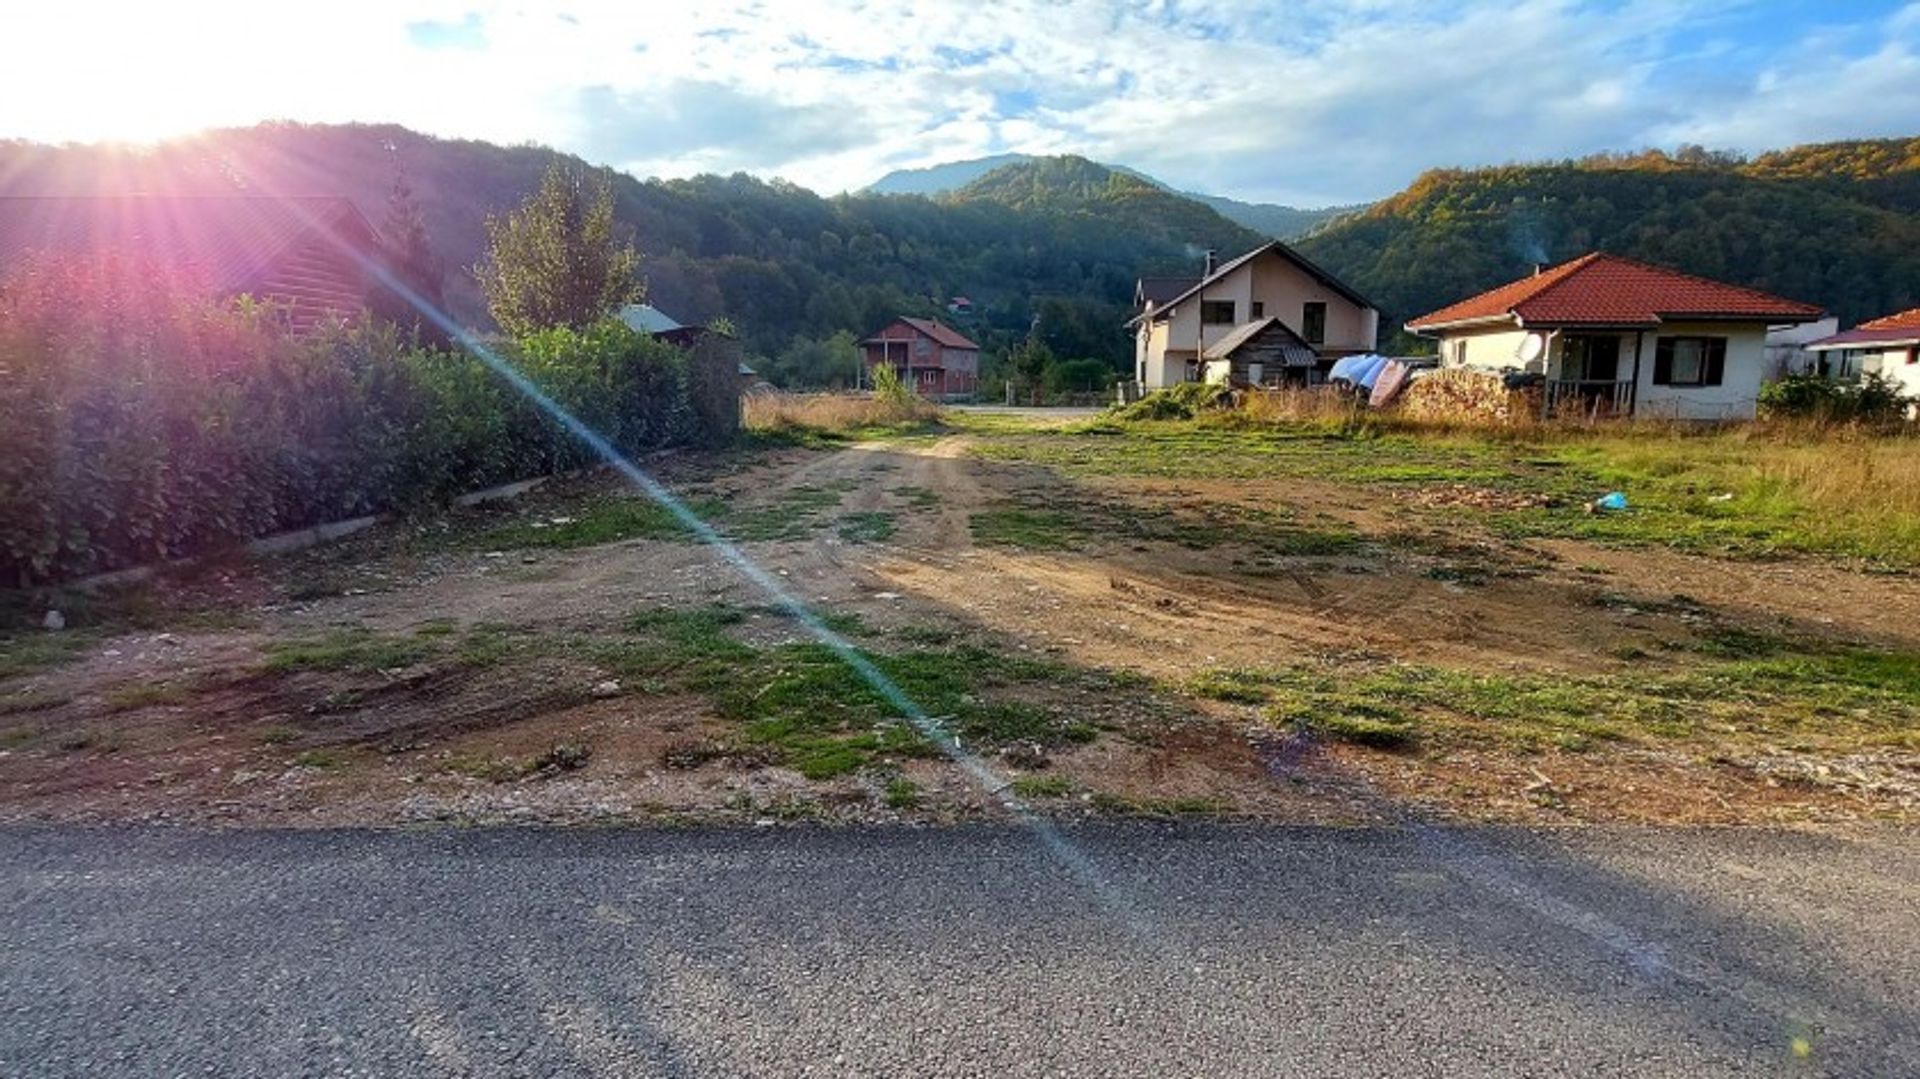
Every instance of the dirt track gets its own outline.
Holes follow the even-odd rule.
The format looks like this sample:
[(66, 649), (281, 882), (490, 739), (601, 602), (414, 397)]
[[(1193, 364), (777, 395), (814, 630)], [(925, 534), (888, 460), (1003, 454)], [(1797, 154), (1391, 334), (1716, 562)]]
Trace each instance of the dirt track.
[[(449, 817), (575, 819), (702, 813), (886, 816), (871, 776), (814, 784), (780, 767), (662, 768), (663, 754), (690, 739), (727, 737), (728, 727), (695, 695), (640, 691), (599, 698), (584, 692), (607, 676), (584, 659), (552, 656), (492, 669), (388, 672), (349, 683), (323, 673), (258, 674), (265, 643), (351, 625), (402, 635), (438, 623), (531, 635), (605, 632), (637, 609), (768, 602), (712, 548), (678, 541), (632, 540), (574, 550), (492, 551), (412, 545), (398, 525), (334, 549), (228, 571), (188, 587), (243, 612), (238, 628), (129, 634), (9, 689), (56, 703), (0, 719), (41, 737), (0, 754), (1, 817), (176, 816), (284, 823), (374, 823)], [(1401, 535), (1391, 547), (1280, 557), (1233, 538), (1199, 546), (1118, 533), (1089, 535), (1075, 550), (1041, 551), (975, 544), (974, 516), (1000, 507), (1097, 507), (1182, 521), (1224, 505), (1283, 512), (1293, 521), (1372, 534), (1408, 527), (1380, 497), (1302, 481), (1105, 480), (1096, 488), (1038, 467), (970, 457), (970, 435), (929, 442), (862, 444), (830, 453), (790, 450), (751, 460), (681, 462), (670, 481), (738, 511), (777, 511), (795, 490), (839, 492), (838, 503), (800, 537), (747, 542), (741, 548), (803, 602), (871, 626), (870, 648), (888, 649), (894, 634), (934, 627), (995, 647), (1171, 684), (1205, 668), (1270, 666), (1300, 655), (1353, 654), (1487, 672), (1620, 672), (1637, 649), (1692, 636), (1710, 621), (1920, 647), (1920, 587), (1911, 577), (1875, 578), (1805, 560), (1784, 564), (1720, 562), (1668, 552), (1617, 551), (1569, 541), (1503, 545), (1475, 535)], [(1644, 748), (1558, 760), (1471, 750), (1413, 758), (1336, 745), (1289, 748), (1246, 707), (1169, 697), (1149, 687), (1129, 696), (1062, 691), (1045, 702), (1131, 731), (1057, 754), (1051, 767), (1084, 790), (1137, 805), (1209, 800), (1231, 812), (1312, 820), (1358, 820), (1413, 808), (1504, 818), (1559, 819), (1570, 810), (1527, 795), (1543, 784), (1574, 799), (1579, 819), (1741, 820), (1843, 816), (1873, 807), (1831, 792), (1778, 786), (1750, 773)], [(507, 784), (460, 772), (458, 762), (528, 757), (561, 742), (592, 746), (592, 765), (579, 772)], [(993, 813), (993, 799), (938, 761), (904, 761), (903, 772), (930, 793), (920, 815)], [(738, 632), (759, 645), (799, 639), (793, 622), (755, 614)], [(862, 514), (887, 514), (892, 534), (854, 543), (832, 524)], [(343, 749), (346, 767), (289, 764), (298, 746)], [(295, 601), (304, 582), (331, 573), (346, 582), (338, 596)], [(565, 513), (568, 492), (506, 513)], [(142, 699), (129, 688), (157, 684), (191, 690)], [(260, 731), (291, 731), (290, 744), (262, 744)], [(1454, 576), (1461, 565), (1487, 571), (1468, 586)]]

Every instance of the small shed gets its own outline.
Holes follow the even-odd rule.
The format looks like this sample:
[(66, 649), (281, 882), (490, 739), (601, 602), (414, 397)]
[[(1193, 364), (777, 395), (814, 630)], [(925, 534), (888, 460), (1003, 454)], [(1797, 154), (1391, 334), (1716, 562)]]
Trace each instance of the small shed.
[(1232, 386), (1259, 386), (1304, 385), (1315, 382), (1320, 363), (1319, 352), (1276, 317), (1266, 317), (1239, 325), (1205, 350), (1207, 382), (1224, 382)]

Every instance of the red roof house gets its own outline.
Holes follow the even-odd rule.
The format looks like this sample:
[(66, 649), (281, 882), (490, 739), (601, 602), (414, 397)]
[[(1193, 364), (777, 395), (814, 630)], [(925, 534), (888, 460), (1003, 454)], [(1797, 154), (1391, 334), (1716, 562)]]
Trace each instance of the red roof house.
[(972, 395), (978, 386), (979, 346), (966, 336), (936, 320), (901, 316), (861, 342), (864, 366), (869, 372), (883, 364), (891, 366), (904, 382), (926, 397), (943, 398)]
[(1768, 328), (1816, 321), (1824, 314), (1819, 307), (1597, 251), (1504, 285), (1407, 322), (1409, 331), (1439, 338), (1443, 364), (1535, 373), (1544, 377), (1546, 410), (1594, 415), (1651, 415), (1691, 419), (1752, 418), (1760, 385), (1768, 373), (1764, 344)]
[(190, 271), (221, 297), (248, 294), (282, 309), (296, 333), (308, 331), (325, 320), (351, 316), (364, 309), (369, 281), (367, 265), (377, 246), (376, 231), (350, 200), (336, 197), (178, 196), (0, 196), (0, 280), (32, 256), (133, 256)]
[(1805, 347), (1808, 351), (1837, 354), (1837, 361), (1830, 369), (1849, 375), (1877, 374), (1897, 384), (1905, 395), (1920, 399), (1920, 308), (1913, 309), (1865, 322), (1853, 329), (1808, 343)]

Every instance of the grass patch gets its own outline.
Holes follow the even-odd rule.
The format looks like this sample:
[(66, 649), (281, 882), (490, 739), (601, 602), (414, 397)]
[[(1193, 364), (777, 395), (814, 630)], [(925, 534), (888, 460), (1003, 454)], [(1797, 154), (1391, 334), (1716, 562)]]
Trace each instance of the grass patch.
[(368, 672), (404, 668), (424, 661), (434, 653), (433, 645), (417, 638), (388, 635), (364, 628), (333, 630), (325, 634), (293, 641), (270, 643), (266, 648), (266, 669), (273, 671), (318, 670)]
[(901, 775), (888, 781), (883, 794), (883, 800), (888, 807), (900, 810), (908, 810), (919, 807), (923, 799), (919, 786), (911, 780)]
[[(1818, 435), (1753, 426), (1718, 429), (1652, 425), (1606, 428), (1546, 427), (1506, 433), (1422, 428), (1384, 416), (1361, 421), (1265, 423), (1229, 411), (1184, 421), (1111, 423), (1048, 432), (1004, 426), (982, 426), (970, 452), (983, 458), (1039, 464), (1067, 477), (1126, 476), (1229, 479), (1297, 478), (1389, 489), (1452, 484), (1543, 496), (1540, 506), (1507, 510), (1455, 506), (1418, 509), (1421, 514), (1483, 523), (1512, 538), (1569, 537), (1623, 544), (1657, 545), (1741, 557), (1805, 552), (1853, 557), (1888, 566), (1920, 567), (1920, 453), (1912, 436), (1876, 436), (1842, 430)], [(1583, 504), (1614, 489), (1626, 492), (1631, 509), (1622, 513), (1586, 514)]]
[(863, 511), (847, 514), (839, 519), (838, 534), (843, 541), (856, 544), (883, 542), (893, 536), (896, 530), (895, 514), (882, 511)]
[(337, 771), (350, 765), (350, 758), (342, 752), (329, 749), (318, 748), (303, 751), (293, 757), (293, 764), (298, 767), (327, 771)]
[(56, 632), (35, 632), (0, 638), (0, 679), (17, 677), (41, 671), (79, 658), (96, 640), (91, 633), (68, 630)]
[(787, 489), (773, 503), (733, 510), (727, 518), (724, 530), (735, 541), (788, 541), (804, 539), (814, 531), (829, 524), (826, 513), (838, 507), (848, 488), (843, 484), (829, 486), (801, 485)]
[(970, 516), (969, 524), (973, 541), (980, 545), (1009, 547), (1028, 550), (1073, 550), (1084, 546), (1088, 538), (1073, 515), (1055, 510), (1037, 510), (1006, 507), (976, 512)]
[(1013, 793), (1020, 798), (1030, 800), (1040, 800), (1064, 798), (1072, 794), (1074, 790), (1074, 783), (1065, 777), (1054, 775), (1028, 775), (1018, 777), (1012, 780), (1010, 787)]
[(914, 485), (902, 485), (890, 489), (890, 493), (906, 501), (909, 509), (916, 511), (925, 511), (937, 507), (941, 500), (938, 493), (926, 487)]
[(184, 700), (191, 694), (191, 688), (183, 683), (160, 682), (125, 686), (116, 689), (105, 695), (105, 702), (109, 711), (126, 711), (174, 703)]
[(47, 710), (67, 703), (71, 698), (66, 695), (41, 690), (19, 692), (0, 697), (0, 716), (19, 714)]
[(1417, 744), (1479, 744), (1581, 752), (1607, 742), (1789, 743), (1840, 752), (1876, 747), (1920, 748), (1920, 655), (1767, 640), (1742, 642), (1736, 649), (1710, 639), (1694, 650), (1641, 660), (1628, 674), (1477, 673), (1427, 666), (1331, 660), (1300, 666), (1259, 670), (1223, 669), (1199, 672), (1182, 686), (1193, 695), (1262, 706), (1271, 722), (1304, 726), (1336, 739), (1383, 749), (1401, 749)]

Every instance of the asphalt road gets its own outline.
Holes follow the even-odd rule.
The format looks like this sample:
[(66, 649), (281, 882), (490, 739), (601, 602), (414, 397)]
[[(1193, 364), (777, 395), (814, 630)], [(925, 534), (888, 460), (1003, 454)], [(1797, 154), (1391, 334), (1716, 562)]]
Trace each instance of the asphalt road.
[(1920, 1075), (1920, 838), (1892, 831), (1831, 835), (1725, 832), (1326, 829), (1128, 824), (1069, 831), (1055, 849), (1023, 829), (315, 832), (287, 833), (59, 828), (0, 832), (0, 1075), (1469, 1075)]

